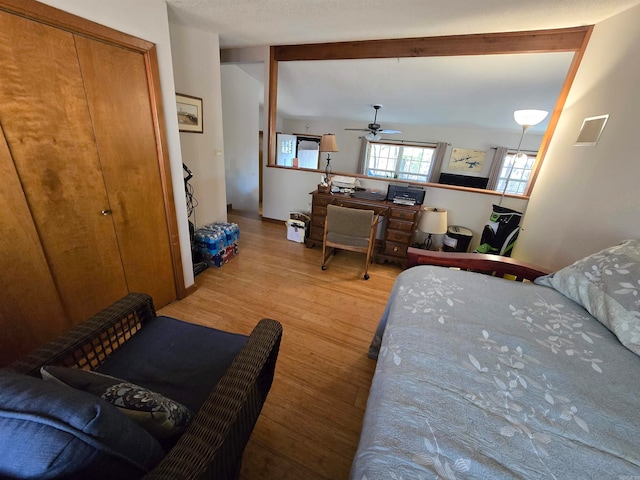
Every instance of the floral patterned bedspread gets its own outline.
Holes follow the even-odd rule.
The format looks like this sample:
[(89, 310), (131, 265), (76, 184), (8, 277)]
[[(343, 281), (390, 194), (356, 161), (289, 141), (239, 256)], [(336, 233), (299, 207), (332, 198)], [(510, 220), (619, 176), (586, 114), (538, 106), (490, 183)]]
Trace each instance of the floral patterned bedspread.
[(640, 358), (621, 344), (613, 334), (578, 305), (551, 288), (433, 266), (419, 266), (405, 271), (398, 277), (369, 355), (375, 357), (379, 344), (379, 357), (369, 396), (360, 443), (351, 471), (351, 480), (502, 479), (597, 479), (640, 480)]

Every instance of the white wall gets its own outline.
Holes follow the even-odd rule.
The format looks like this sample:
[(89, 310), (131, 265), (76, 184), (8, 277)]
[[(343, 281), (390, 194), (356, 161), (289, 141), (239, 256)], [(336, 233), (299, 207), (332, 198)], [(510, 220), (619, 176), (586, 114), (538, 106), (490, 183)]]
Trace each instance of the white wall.
[(194, 174), (189, 184), (193, 187), (193, 194), (198, 203), (190, 220), (198, 227), (216, 221), (226, 221), (225, 154), (223, 132), (220, 65), (218, 36), (204, 31), (169, 23), (175, 85), (176, 92), (202, 98), (203, 102), (203, 133), (180, 132), (180, 141), (182, 152), (182, 160)]
[[(250, 90), (247, 94), (248, 100), (257, 102), (255, 107), (258, 113), (258, 124), (256, 132), (262, 131), (266, 132), (268, 109), (263, 109), (260, 105), (260, 96), (264, 105), (269, 105), (269, 82), (264, 80), (269, 78), (270, 47), (266, 46), (225, 49), (220, 54), (223, 68), (230, 67), (236, 64), (256, 64), (262, 68), (262, 95), (258, 90), (258, 99), (254, 98), (254, 89), (247, 79), (242, 80), (250, 85)], [(247, 170), (238, 168), (231, 173), (227, 172), (228, 181), (239, 186), (239, 190), (245, 190), (241, 185), (246, 183), (253, 186), (255, 181), (253, 167)], [(224, 94), (224, 109), (223, 116), (225, 126), (232, 122), (236, 124), (239, 118), (236, 114), (234, 102)], [(228, 126), (225, 130), (225, 135), (232, 135), (239, 139), (243, 134), (248, 141), (253, 142), (247, 135), (247, 128), (242, 128), (238, 131), (230, 132)], [(238, 98), (239, 104), (244, 106), (243, 110), (253, 111), (254, 107), (247, 105), (243, 98)], [(228, 86), (227, 82), (223, 80), (223, 90), (229, 88), (234, 90), (233, 96), (239, 95), (239, 91), (232, 86)], [(264, 175), (268, 155), (264, 154), (261, 168)], [(267, 152), (267, 137), (266, 133), (263, 138), (262, 151)], [(254, 154), (246, 153), (247, 157), (252, 156), (257, 159), (259, 147), (256, 142), (256, 150)], [(236, 208), (240, 203), (231, 199), (230, 203)], [(250, 202), (254, 201), (252, 196)], [(236, 196), (235, 191), (232, 196)]]
[[(514, 256), (553, 269), (557, 269), (589, 254), (627, 239), (640, 237), (640, 157), (637, 152), (640, 70), (640, 5), (596, 25), (552, 141), (523, 222), (524, 229), (515, 247)], [(609, 113), (609, 119), (597, 146), (573, 146), (584, 118)]]
[(181, 152), (178, 131), (176, 104), (167, 10), (164, 0), (110, 0), (106, 2), (102, 0), (38, 0), (41, 2), (114, 29), (152, 42), (156, 45), (165, 118), (167, 147), (169, 152), (177, 218), (179, 238), (182, 258), (184, 280), (187, 287), (193, 284), (190, 244), (183, 185)]
[(258, 162), (259, 124), (259, 100), (262, 84), (235, 65), (221, 65), (222, 89), (222, 109), (224, 121), (225, 165), (226, 188), (227, 192), (226, 202), (233, 205), (233, 209), (257, 213), (259, 209), (259, 166)]

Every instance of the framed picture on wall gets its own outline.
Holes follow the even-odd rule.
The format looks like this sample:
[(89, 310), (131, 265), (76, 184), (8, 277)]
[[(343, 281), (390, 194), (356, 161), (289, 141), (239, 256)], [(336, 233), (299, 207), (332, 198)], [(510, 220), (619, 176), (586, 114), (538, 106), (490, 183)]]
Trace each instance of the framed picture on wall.
[(201, 98), (183, 94), (176, 93), (177, 115), (178, 117), (179, 131), (182, 132), (203, 133), (203, 102)]
[(448, 167), (451, 170), (464, 170), (468, 172), (481, 172), (483, 167), (486, 155), (486, 151), (461, 148), (453, 148), (452, 151)]

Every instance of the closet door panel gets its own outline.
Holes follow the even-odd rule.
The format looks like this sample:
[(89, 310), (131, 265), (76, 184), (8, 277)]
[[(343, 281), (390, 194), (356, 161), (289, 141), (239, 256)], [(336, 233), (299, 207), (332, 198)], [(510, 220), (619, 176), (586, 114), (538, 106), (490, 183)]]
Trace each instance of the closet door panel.
[(65, 315), (46, 261), (35, 226), (32, 220), (24, 194), (0, 125), (0, 177), (2, 184), (0, 191), (0, 268), (2, 272), (0, 278), (0, 366), (3, 366), (34, 348), (40, 346), (69, 328), (70, 324)]
[(172, 257), (158, 161), (158, 147), (156, 142), (144, 56), (138, 53), (82, 37), (76, 37), (77, 49), (108, 195), (127, 282), (130, 291), (143, 291), (153, 296), (156, 307), (164, 306), (176, 298)]
[(109, 206), (75, 47), (73, 34), (0, 11), (0, 120), (49, 266), (67, 314), (74, 323), (79, 323), (128, 292), (119, 254), (112, 218), (101, 214)]

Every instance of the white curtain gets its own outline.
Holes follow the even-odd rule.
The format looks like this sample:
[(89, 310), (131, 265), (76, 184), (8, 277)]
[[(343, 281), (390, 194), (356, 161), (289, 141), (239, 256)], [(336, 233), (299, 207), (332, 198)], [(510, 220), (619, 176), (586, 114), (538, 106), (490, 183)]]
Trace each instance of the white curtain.
[(361, 144), (358, 162), (358, 168), (357, 173), (366, 175), (367, 162), (369, 146), (369, 141), (363, 135), (361, 138)]
[(504, 159), (508, 152), (508, 147), (495, 147), (494, 155), (492, 160), (491, 167), (489, 173), (489, 180), (487, 186), (487, 190), (496, 190), (499, 176)]
[(444, 158), (448, 144), (444, 142), (438, 142), (435, 150), (433, 164), (427, 181), (431, 183), (438, 183)]

